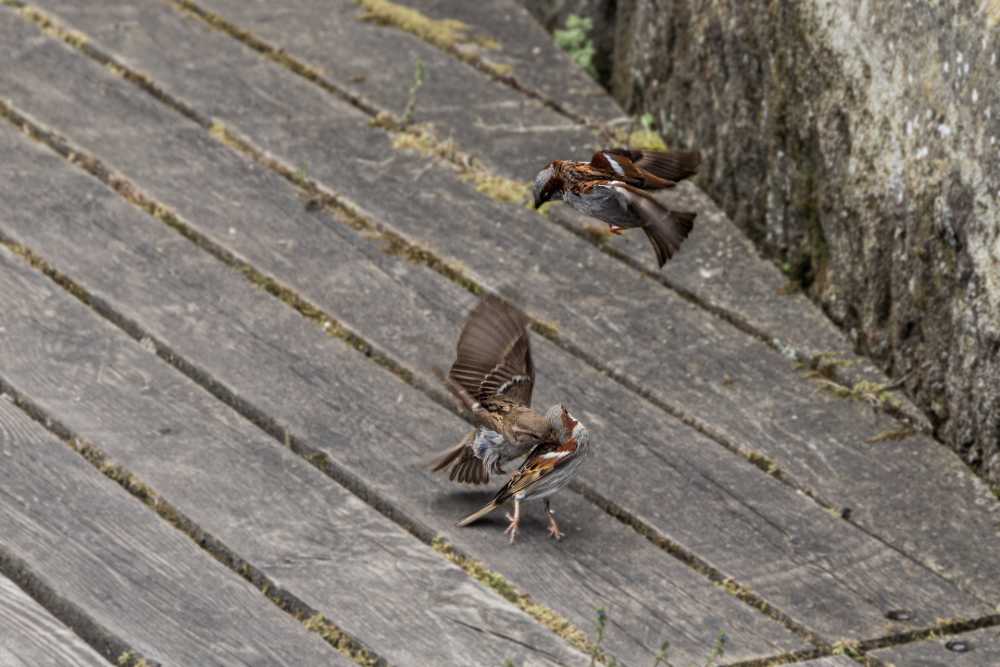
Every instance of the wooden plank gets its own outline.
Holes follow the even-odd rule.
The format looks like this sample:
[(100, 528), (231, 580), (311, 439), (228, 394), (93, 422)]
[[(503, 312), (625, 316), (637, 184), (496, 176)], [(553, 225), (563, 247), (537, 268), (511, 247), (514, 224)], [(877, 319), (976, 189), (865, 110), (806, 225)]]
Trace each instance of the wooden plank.
[[(847, 526), (739, 458), (731, 456), (565, 354), (543, 344), (541, 372), (555, 375), (553, 399), (574, 395), (590, 422), (615, 434), (612, 441), (631, 452), (622, 467), (591, 474), (599, 489), (606, 484), (601, 478), (613, 474), (630, 509), (722, 569), (767, 596), (776, 605), (832, 636), (874, 634), (886, 609), (911, 608), (927, 622), (939, 615), (976, 614), (977, 605), (910, 561)], [(372, 249), (367, 258), (346, 248), (338, 234), (345, 232), (294, 206), (295, 197), (280, 185), (269, 191), (266, 178), (226, 157), (221, 149), (194, 141), (178, 142), (178, 133), (150, 127), (143, 160), (135, 159), (134, 144), (113, 153), (116, 165), (139, 177), (140, 185), (165, 201), (200, 229), (298, 289), (375, 338), (379, 347), (413, 366), (444, 365), (450, 353), (439, 341), (452, 339), (470, 299), (424, 270), (397, 263)], [(105, 90), (92, 116), (116, 118), (111, 127), (147, 122), (151, 114), (132, 114), (138, 121), (115, 116), (117, 108), (132, 108), (136, 101), (121, 101)], [(663, 453), (633, 443), (683, 441), (684, 463), (663, 460)], [(688, 501), (719, 521), (716, 530), (706, 532), (704, 515), (676, 515), (662, 510)], [(63, 67), (81, 87), (77, 104), (83, 105), (89, 91), (103, 86), (67, 62)], [(245, 212), (239, 233), (230, 234), (231, 202), (240, 202)], [(30, 237), (39, 247), (56, 248), (59, 234), (52, 238)], [(279, 407), (290, 389), (283, 386), (281, 394), (266, 401)], [(309, 392), (291, 403), (296, 411), (309, 403)], [(191, 356), (204, 357), (204, 343), (191, 346)], [(100, 146), (106, 155), (115, 138), (107, 136)], [(228, 364), (213, 368), (213, 375), (225, 376)], [(391, 263), (373, 272), (368, 261)], [(211, 192), (210, 197), (191, 197), (194, 190)], [(184, 171), (169, 171), (170, 164), (188, 165)], [(610, 404), (622, 417), (607, 418)], [(420, 286), (418, 295), (398, 285)], [(657, 489), (661, 495), (651, 499), (648, 489)], [(824, 595), (807, 595), (822, 586)], [(317, 416), (299, 417), (310, 424)], [(71, 251), (59, 257), (71, 262)]]
[[(466, 266), (477, 281), (494, 288), (514, 282), (510, 268), (520, 255), (532, 258), (527, 266), (519, 265), (518, 283), (532, 313), (559, 326), (560, 336), (610, 372), (739, 447), (762, 452), (795, 479), (837, 507), (851, 509), (851, 521), (988, 602), (1000, 591), (1000, 563), (982, 555), (1000, 549), (996, 500), (953, 453), (921, 435), (870, 446), (866, 439), (899, 428), (896, 422), (871, 412), (865, 403), (834, 398), (801, 378), (786, 358), (647, 280), (641, 279), (587, 245), (521, 211), (499, 206), (474, 195), (470, 187), (425, 161), (395, 154), (382, 134), (370, 128), (350, 110), (306, 85), (265, 66), (240, 65), (240, 86), (233, 85), (233, 67), (248, 55), (239, 45), (171, 33), (169, 22), (155, 24), (159, 35), (184, 49), (148, 50), (148, 29), (138, 26), (121, 45), (129, 59), (158, 77), (184, 72), (184, 92), (254, 138), (262, 146), (340, 190), (376, 220)], [(157, 196), (169, 198), (182, 174), (148, 167), (132, 149), (132, 138), (117, 130), (85, 143), (135, 175)], [(44, 100), (47, 77), (22, 66), (8, 68), (6, 85), (20, 93), (20, 100), (57, 127), (74, 128), (79, 114)], [(220, 102), (233, 87), (243, 102), (261, 97), (263, 110), (290, 99), (281, 120), (248, 122), (250, 111), (228, 111)], [(103, 98), (94, 102), (109, 117), (142, 103), (126, 94), (113, 105)], [(239, 252), (260, 251), (257, 242), (228, 234), (229, 224), (212, 232), (221, 243), (246, 243)], [(164, 140), (156, 148), (180, 167), (189, 158), (176, 143)], [(130, 114), (110, 127), (149, 122), (163, 113), (144, 107), (141, 120)], [(82, 84), (70, 80), (62, 85), (83, 103), (91, 93)], [(663, 372), (662, 350), (671, 350), (671, 373)], [(983, 538), (973, 544), (965, 538), (971, 529)], [(303, 232), (296, 231), (274, 240), (283, 243)], [(919, 484), (923, 494), (910, 493), (911, 484)], [(911, 480), (905, 488), (888, 480)], [(498, 247), (515, 249), (513, 253), (496, 253)], [(327, 124), (331, 104), (337, 110)], [(299, 287), (311, 295), (315, 286)], [(295, 253), (308, 251), (296, 243)]]
[[(788, 281), (772, 263), (760, 259), (751, 243), (702, 191), (689, 185), (676, 192), (661, 197), (683, 210), (699, 211), (697, 228), (680, 254), (661, 271), (643, 233), (607, 238), (605, 244), (624, 253), (628, 261), (657, 275), (776, 342), (788, 353), (810, 358), (820, 355), (841, 359), (854, 358), (851, 342), (801, 293), (788, 289)], [(265, 0), (206, 0), (201, 4), (305, 61), (319, 64), (325, 72), (336, 72), (359, 59), (367, 76), (360, 84), (342, 75), (335, 79), (340, 87), (364, 96), (382, 108), (397, 109), (405, 105), (411, 79), (410, 60), (399, 60), (394, 54), (411, 44), (413, 37), (391, 29), (358, 27), (343, 19), (352, 14), (353, 0), (304, 0), (280, 7)], [(545, 120), (537, 110), (531, 108), (528, 121), (505, 118), (492, 124), (507, 131), (502, 139), (468, 135), (470, 125), (478, 127), (487, 122), (478, 116), (480, 106), (501, 110), (502, 115), (515, 116), (517, 93), (490, 88), (484, 76), (455, 61), (437, 58), (432, 69), (454, 89), (444, 90), (428, 87), (425, 94), (430, 100), (454, 100), (456, 95), (478, 100), (478, 105), (446, 105), (441, 112), (430, 112), (441, 133), (458, 139), (460, 147), (484, 159), (498, 174), (529, 181), (542, 166), (555, 157), (587, 159), (599, 142), (581, 128), (579, 138), (569, 147), (537, 133), (539, 123), (546, 127), (556, 119)], [(594, 103), (597, 86), (572, 65), (530, 15), (513, 0), (484, 3), (455, 2), (451, 0), (410, 0), (407, 4), (438, 19), (458, 18), (510, 45), (502, 50), (519, 74), (548, 90), (565, 90), (561, 103), (585, 95), (589, 109), (608, 120), (621, 114)], [(567, 206), (556, 206), (549, 212), (554, 220), (579, 232), (589, 229), (606, 230), (606, 225), (572, 212)], [(847, 381), (886, 382), (884, 375), (871, 364), (854, 357), (855, 363), (836, 370)], [(909, 401), (900, 397), (918, 424), (927, 421)], [(577, 104), (570, 104), (576, 111), (590, 116)], [(479, 91), (488, 87), (498, 99)], [(152, 32), (154, 23), (139, 20)], [(285, 44), (289, 35), (295, 35), (294, 44)], [(101, 28), (87, 21), (87, 30)]]
[[(198, 388), (38, 274), (28, 273), (6, 254), (5, 273), (0, 279), (5, 295), (2, 323), (8, 339), (0, 357), (5, 378), (76, 432), (97, 443), (114, 460), (140, 476), (201, 529), (222, 541), (227, 547), (393, 664), (455, 663), (470, 659), (478, 664), (500, 664), (507, 659), (538, 665), (583, 664), (584, 657), (492, 592), (484, 590), (453, 565)], [(207, 310), (217, 295), (208, 294), (199, 308)], [(308, 364), (300, 359), (295, 373), (308, 373)], [(245, 291), (261, 300), (267, 298), (247, 287)], [(272, 608), (265, 596), (259, 595), (260, 604)]]
[(890, 667), (991, 667), (1000, 664), (1000, 628), (992, 627), (976, 631), (890, 647), (871, 653)]
[[(617, 489), (615, 498), (668, 534), (823, 633), (865, 635), (868, 628), (881, 623), (885, 608), (914, 607), (930, 622), (935, 616), (975, 608), (925, 571), (839, 521), (741, 459), (728, 453), (542, 340), (536, 342), (541, 377), (552, 381), (538, 388), (543, 401), (571, 396), (589, 422), (603, 429), (614, 447), (628, 452), (621, 465), (583, 475), (597, 486)], [(165, 180), (155, 176), (157, 161), (129, 162), (129, 171), (152, 175), (158, 193), (201, 229), (224, 240), (240, 254), (302, 287), (314, 299), (370, 333), (380, 346), (413, 365), (446, 363), (450, 351), (438, 341), (452, 339), (473, 297), (434, 277), (375, 251), (366, 256), (349, 250), (324, 222), (296, 207), (293, 194), (233, 162), (221, 148), (196, 144), (179, 153), (178, 133), (160, 129), (149, 134), (172, 138), (162, 144), (147, 144), (147, 155), (158, 155), (168, 163), (188, 166)], [(100, 250), (114, 239), (94, 241), (94, 250), (79, 257), (77, 242), (67, 245), (57, 227), (35, 232), (28, 216), (14, 234), (47, 251), (100, 288), (113, 291), (122, 281), (108, 283)], [(293, 381), (275, 386), (274, 378), (288, 375), (281, 361), (241, 393), (260, 392), (264, 397), (253, 402), (291, 411), (280, 415), (285, 422), (321, 423), (321, 415), (306, 413), (314, 387), (297, 396)], [(213, 375), (225, 379), (241, 362), (217, 362), (216, 354), (205, 356), (205, 341), (189, 341), (184, 354), (210, 367)], [(26, 212), (31, 202), (44, 201), (44, 193), (33, 193), (31, 175), (9, 175), (13, 193), (24, 192)], [(229, 202), (240, 201), (248, 212), (244, 228), (229, 241)], [(663, 453), (639, 443), (680, 441), (665, 462)], [(176, 323), (161, 322), (150, 326), (170, 341), (175, 338)], [(211, 197), (190, 198), (193, 175)], [(699, 512), (673, 514), (652, 508), (698, 506)], [(79, 71), (73, 78), (89, 88), (101, 88)], [(141, 321), (157, 322), (157, 310), (142, 309)], [(126, 265), (151, 266), (150, 257), (137, 256)], [(294, 254), (282, 259), (275, 248), (294, 247)], [(116, 298), (137, 309), (138, 296)], [(402, 281), (419, 289), (418, 295), (399, 285)], [(382, 271), (373, 270), (368, 261), (382, 262)], [(311, 433), (317, 442), (325, 439), (321, 430)], [(111, 98), (111, 107), (130, 107)], [(783, 575), (789, 571), (800, 574), (793, 580)], [(242, 377), (229, 382), (247, 383), (253, 380)], [(420, 320), (420, 332), (408, 324)], [(118, 241), (115, 248), (135, 245)], [(377, 479), (380, 469), (366, 473)], [(80, 263), (93, 257), (93, 266)]]
[[(803, 642), (779, 625), (740, 602), (589, 503), (570, 494), (559, 505), (560, 519), (573, 537), (559, 544), (546, 540), (540, 516), (532, 512), (525, 529), (534, 535), (512, 549), (497, 549), (504, 539), (494, 521), (476, 530), (455, 529), (454, 521), (483, 500), (485, 492), (459, 491), (440, 478), (415, 467), (414, 463), (458, 437), (468, 426), (255, 288), (163, 226), (150, 220), (83, 175), (60, 164), (60, 160), (8, 130), (0, 132), (0, 141), (12, 167), (0, 167), (0, 191), (22, 203), (21, 212), (0, 220), (0, 231), (36, 246), (85, 283), (98, 296), (169, 344), (171, 353), (193, 361), (235, 393), (287, 426), (291, 435), (325, 451), (357, 477), (368, 481), (403, 514), (499, 571), (541, 604), (551, 607), (585, 630), (593, 629), (595, 607), (607, 605), (611, 624), (605, 647), (631, 661), (646, 662), (666, 638), (679, 656), (700, 657), (721, 630), (728, 634), (731, 654), (748, 658), (802, 647)], [(364, 256), (329, 240), (320, 245), (344, 295), (358, 289), (358, 306), (383, 301), (401, 308), (410, 300), (421, 303), (419, 295), (397, 294)], [(256, 191), (261, 202), (294, 210), (294, 194), (279, 184), (234, 171), (227, 160), (211, 165), (191, 154), (187, 170), (190, 174), (218, 174), (202, 182), (203, 200), (231, 201), (232, 190), (215, 190), (226, 183)], [(189, 469), (177, 480), (166, 461), (145, 462), (146, 455), (116, 441), (104, 445), (146, 477), (177, 504), (193, 483)], [(246, 520), (211, 525), (213, 515), (198, 518), (252, 562), (281, 563), (281, 553), (252, 558), (262, 548), (248, 542), (261, 526), (244, 536)], [(269, 482), (232, 481), (220, 462), (211, 484), (270, 489)], [(227, 439), (201, 423), (207, 442), (192, 442), (193, 448), (217, 447)], [(318, 229), (330, 229), (330, 223), (299, 212), (290, 220)], [(331, 587), (345, 586), (339, 576), (363, 577), (363, 573), (321, 571)], [(298, 509), (329, 504), (301, 498), (293, 491), (281, 491)], [(336, 621), (364, 638), (364, 631), (335, 616)], [(386, 585), (402, 596), (406, 588), (391, 579)], [(84, 213), (69, 214), (79, 200), (88, 203)], [(309, 523), (309, 531), (324, 535), (331, 531)], [(290, 572), (274, 574), (292, 588)], [(25, 224), (42, 216), (52, 225)], [(226, 526), (235, 523), (239, 534), (231, 535)], [(376, 270), (362, 273), (363, 263)]]
[(102, 656), (85, 643), (59, 620), (6, 577), (0, 576), (0, 627), (4, 628), (0, 636), (0, 663), (6, 667), (108, 667)]
[[(348, 665), (352, 663), (267, 600), (259, 591), (223, 566), (133, 498), (19, 410), (9, 400), (0, 400), (0, 536), (0, 559), (10, 554), (29, 565), (33, 573), (18, 572), (19, 576), (42, 580), (50, 593), (45, 604), (51, 608), (82, 610), (90, 622), (152, 661), (179, 665)], [(27, 273), (5, 249), (0, 249), (4, 298), (2, 365), (6, 376), (11, 354), (18, 354), (25, 335), (40, 340), (45, 329), (62, 327), (55, 304), (35, 301), (47, 287), (38, 287), (33, 279), (14, 283), (6, 278), (15, 273)], [(114, 382), (114, 368), (94, 366), (114, 342), (76, 338), (69, 334), (62, 347), (46, 346), (45, 354), (64, 357), (63, 363), (104, 374), (105, 381)], [(36, 328), (25, 332), (9, 325), (11, 317), (31, 304), (43, 305), (32, 320)], [(35, 374), (42, 383), (66, 384), (68, 376), (46, 376), (41, 365)], [(66, 387), (67, 392), (80, 398), (85, 386)], [(118, 655), (104, 656), (116, 662)]]
[(856, 667), (859, 663), (851, 659), (844, 656), (831, 656), (800, 663), (788, 663), (804, 667)]
[(553, 39), (525, 8), (515, 0), (496, 0), (478, 3), (461, 0), (396, 0), (402, 5), (410, 7), (438, 20), (458, 19), (482, 34), (496, 39), (502, 48), (488, 54), (492, 60), (513, 67), (512, 74), (518, 83), (541, 93), (576, 115), (598, 122), (622, 120), (625, 114), (615, 100), (594, 80), (570, 59), (568, 55), (556, 46)]

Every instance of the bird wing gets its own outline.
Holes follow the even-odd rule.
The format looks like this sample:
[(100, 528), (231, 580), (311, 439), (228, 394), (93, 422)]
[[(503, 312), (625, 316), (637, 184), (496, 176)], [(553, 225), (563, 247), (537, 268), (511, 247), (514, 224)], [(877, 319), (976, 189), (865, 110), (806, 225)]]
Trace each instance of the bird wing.
[(606, 185), (594, 186), (611, 190), (622, 209), (628, 211), (637, 218), (642, 228), (646, 233), (656, 253), (658, 263), (661, 268), (678, 250), (693, 228), (696, 213), (675, 211), (668, 209), (647, 193), (622, 181), (613, 181)]
[(579, 453), (579, 444), (572, 431), (576, 423), (563, 408), (562, 415), (565, 437), (562, 441), (552, 440), (541, 442), (532, 450), (517, 471), (513, 473), (509, 481), (499, 491), (491, 503), (498, 505), (537, 484), (577, 457)]
[[(596, 153), (590, 163), (596, 167), (600, 163), (607, 163), (611, 172), (620, 178), (638, 187), (657, 189), (671, 186), (675, 183), (697, 174), (702, 159), (699, 151), (674, 151), (668, 152), (618, 148), (613, 148)], [(620, 169), (614, 169), (616, 164)]]
[(527, 317), (506, 302), (493, 296), (483, 298), (469, 316), (458, 341), (456, 359), (449, 372), (448, 379), (458, 385), (476, 401), (485, 402), (496, 396), (501, 396), (523, 405), (530, 406), (535, 376), (527, 327)]

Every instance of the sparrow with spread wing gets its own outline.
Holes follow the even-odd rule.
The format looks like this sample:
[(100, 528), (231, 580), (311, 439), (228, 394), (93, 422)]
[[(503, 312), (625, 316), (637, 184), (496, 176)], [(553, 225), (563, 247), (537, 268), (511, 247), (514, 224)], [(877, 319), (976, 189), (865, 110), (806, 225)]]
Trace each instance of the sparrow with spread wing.
[(520, 503), (527, 500), (544, 499), (549, 525), (549, 535), (558, 540), (562, 537), (548, 498), (568, 483), (589, 451), (590, 437), (586, 428), (561, 405), (551, 407), (546, 416), (555, 436), (536, 445), (519, 468), (486, 506), (461, 520), (457, 525), (465, 526), (481, 518), (509, 500), (514, 500), (514, 514), (506, 514), (510, 523), (505, 532), (510, 535), (510, 543), (514, 542), (518, 530), (520, 518)]
[(673, 187), (677, 182), (696, 175), (702, 156), (697, 152), (664, 152), (633, 150), (618, 148), (600, 151), (594, 154), (590, 162), (554, 160), (536, 176), (533, 188), (535, 209), (548, 200), (561, 199), (581, 213), (597, 218), (609, 224), (611, 233), (620, 234), (623, 228), (641, 227), (653, 245), (660, 268), (673, 256), (692, 229), (695, 213), (672, 211), (649, 195), (648, 191)]
[(503, 474), (503, 464), (524, 456), (538, 444), (553, 437), (553, 425), (530, 406), (535, 377), (526, 317), (512, 306), (494, 296), (485, 296), (469, 315), (458, 341), (456, 359), (445, 380), (452, 391), (472, 413), (478, 427), (457, 444), (434, 459), (430, 466), (435, 472), (450, 467), (450, 479), (464, 483), (481, 484), (488, 482), (492, 474)]

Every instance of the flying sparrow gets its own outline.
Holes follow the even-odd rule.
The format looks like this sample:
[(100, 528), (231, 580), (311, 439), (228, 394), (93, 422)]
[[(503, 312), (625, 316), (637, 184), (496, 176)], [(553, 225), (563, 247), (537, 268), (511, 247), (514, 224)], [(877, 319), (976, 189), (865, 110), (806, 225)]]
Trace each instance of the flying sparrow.
[(540, 442), (553, 438), (552, 424), (530, 406), (535, 376), (532, 361), (526, 316), (497, 297), (488, 296), (483, 298), (468, 317), (458, 341), (456, 359), (445, 380), (452, 391), (472, 413), (477, 426), (456, 445), (436, 457), (430, 465), (435, 472), (451, 466), (450, 479), (464, 483), (481, 484), (488, 482), (492, 474), (504, 474), (503, 465), (526, 454)]
[(611, 233), (620, 234), (623, 228), (641, 227), (653, 245), (660, 268), (674, 254), (691, 231), (695, 214), (669, 210), (645, 191), (672, 188), (677, 182), (696, 174), (701, 158), (699, 152), (663, 152), (632, 150), (620, 148), (596, 152), (590, 162), (554, 160), (535, 177), (533, 189), (535, 209), (551, 199), (561, 199), (581, 213), (597, 218), (609, 224)]
[(551, 407), (546, 417), (557, 437), (539, 443), (531, 452), (519, 468), (486, 506), (461, 520), (457, 525), (465, 526), (488, 514), (510, 499), (514, 500), (514, 513), (506, 515), (510, 523), (505, 531), (513, 544), (518, 530), (520, 518), (520, 501), (544, 499), (550, 536), (558, 540), (562, 537), (548, 498), (567, 484), (589, 451), (590, 437), (586, 428), (561, 405)]

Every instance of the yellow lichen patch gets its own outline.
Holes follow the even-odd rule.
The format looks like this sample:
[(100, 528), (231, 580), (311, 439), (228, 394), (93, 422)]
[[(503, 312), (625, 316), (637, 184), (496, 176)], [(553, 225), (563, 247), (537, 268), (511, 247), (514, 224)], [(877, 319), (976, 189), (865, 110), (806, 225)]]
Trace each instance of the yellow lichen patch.
[(865, 443), (874, 444), (890, 441), (896, 441), (905, 439), (915, 434), (915, 432), (912, 428), (906, 427), (884, 431), (870, 438), (866, 439)]
[(429, 157), (440, 158), (450, 163), (458, 172), (461, 179), (472, 184), (477, 191), (498, 202), (530, 206), (530, 185), (526, 182), (510, 179), (496, 174), (489, 170), (473, 157), (460, 151), (453, 140), (441, 140), (436, 137), (431, 127), (427, 125), (416, 125), (394, 133), (392, 142), (394, 149), (413, 151)]
[(985, 12), (987, 19), (987, 23), (990, 28), (993, 28), (1000, 24), (1000, 0), (985, 0), (983, 10)]
[(39, 26), (42, 31), (51, 36), (62, 40), (78, 48), (87, 44), (88, 40), (83, 34), (69, 29), (62, 26), (46, 14), (17, 0), (0, 0), (0, 3), (15, 10)]
[(470, 41), (468, 36), (469, 26), (461, 21), (450, 19), (439, 20), (431, 18), (419, 11), (387, 0), (358, 0), (358, 4), (364, 9), (363, 20), (394, 27), (414, 35), (442, 49), (450, 50), (465, 42)]
[(527, 183), (484, 172), (473, 171), (462, 175), (463, 179), (472, 182), (477, 191), (498, 202), (526, 205), (530, 205), (530, 187)]
[(437, 536), (431, 543), (433, 549), (461, 568), (470, 576), (491, 589), (577, 648), (592, 656), (601, 663), (605, 663), (605, 659), (599, 647), (592, 643), (582, 631), (572, 625), (569, 621), (548, 608), (534, 602), (529, 595), (520, 592), (501, 575), (489, 569), (481, 562), (458, 553), (447, 541)]
[(327, 620), (323, 614), (317, 613), (301, 621), (306, 629), (319, 635), (342, 654), (350, 658), (359, 665), (372, 666), (379, 664), (379, 659), (357, 645), (350, 637), (334, 624)]
[(661, 136), (656, 132), (652, 130), (641, 129), (631, 132), (628, 136), (626, 143), (631, 148), (643, 150), (654, 150), (663, 151), (667, 150), (667, 146)]

